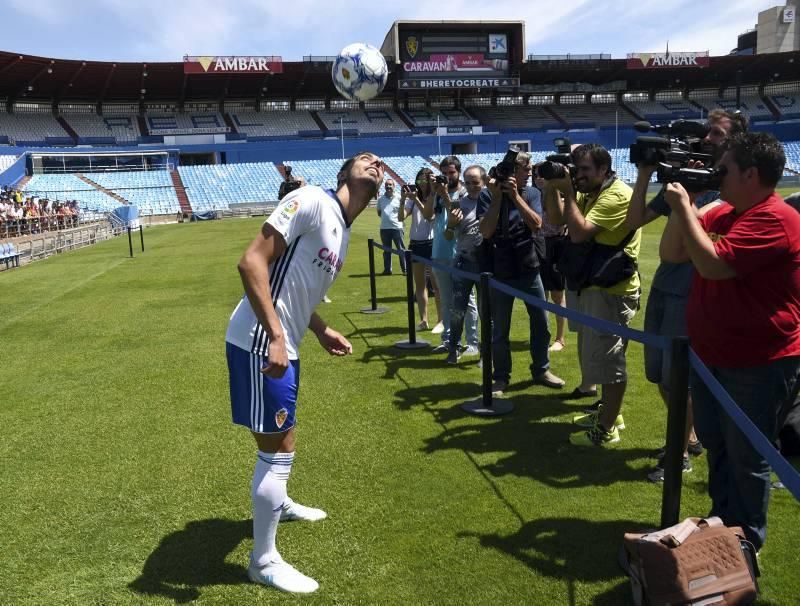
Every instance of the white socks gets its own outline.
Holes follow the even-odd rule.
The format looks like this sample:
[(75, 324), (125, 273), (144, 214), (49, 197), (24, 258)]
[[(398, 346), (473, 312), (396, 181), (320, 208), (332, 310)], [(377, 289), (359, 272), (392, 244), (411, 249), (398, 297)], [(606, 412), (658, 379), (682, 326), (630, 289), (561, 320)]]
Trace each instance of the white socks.
[(259, 567), (264, 566), (272, 560), (274, 556), (279, 557), (276, 547), (276, 533), (284, 502), (287, 498), (287, 484), (295, 453), (267, 453), (259, 451), (254, 471), (251, 492), (253, 511), (253, 529), (254, 545), (252, 555), (252, 563)]

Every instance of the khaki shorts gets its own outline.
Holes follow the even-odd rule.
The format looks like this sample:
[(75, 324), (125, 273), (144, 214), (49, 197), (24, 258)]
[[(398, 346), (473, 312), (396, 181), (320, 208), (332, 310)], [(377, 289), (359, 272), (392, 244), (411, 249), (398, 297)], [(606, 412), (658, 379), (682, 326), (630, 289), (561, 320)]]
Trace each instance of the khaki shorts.
[[(627, 339), (620, 336), (599, 332), (585, 325), (577, 325), (578, 341), (578, 354), (584, 383), (601, 384), (613, 384), (627, 381), (626, 362)], [(639, 307), (639, 295), (613, 295), (601, 290), (583, 290), (578, 297), (572, 292), (573, 297), (568, 300), (568, 304), (574, 304), (573, 309), (590, 316), (625, 326), (629, 324)]]

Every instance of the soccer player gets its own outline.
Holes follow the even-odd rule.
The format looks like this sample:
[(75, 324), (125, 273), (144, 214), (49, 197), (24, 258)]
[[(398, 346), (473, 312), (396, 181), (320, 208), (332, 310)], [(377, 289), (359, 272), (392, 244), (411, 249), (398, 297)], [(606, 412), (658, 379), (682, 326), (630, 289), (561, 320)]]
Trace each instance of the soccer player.
[(324, 511), (295, 503), (287, 495), (287, 486), (295, 451), (295, 413), (299, 382), (299, 346), (306, 329), (310, 328), (321, 344), (331, 355), (342, 356), (352, 353), (352, 346), (345, 337), (328, 326), (314, 311), (341, 270), (348, 246), (351, 224), (375, 196), (384, 176), (383, 160), (371, 153), (363, 151), (346, 161), (339, 172), (337, 191), (308, 186), (289, 193), (279, 204), (245, 252), (238, 266), (246, 293), (231, 317), (226, 337), (233, 422), (250, 428), (258, 449), (251, 489), (254, 543), (248, 571), (250, 580), (290, 592), (309, 593), (318, 589), (318, 583), (283, 561), (276, 547), (276, 532), (279, 521), (290, 520), (314, 521), (327, 517)]

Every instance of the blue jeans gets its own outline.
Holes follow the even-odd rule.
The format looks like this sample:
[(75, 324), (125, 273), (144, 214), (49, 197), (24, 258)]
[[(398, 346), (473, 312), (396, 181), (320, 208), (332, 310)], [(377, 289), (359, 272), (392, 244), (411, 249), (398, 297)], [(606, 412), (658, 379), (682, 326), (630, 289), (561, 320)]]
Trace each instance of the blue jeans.
[[(509, 338), (514, 297), (499, 291), (493, 291), (492, 296), (492, 316), (493, 380), (509, 382), (512, 366)], [(549, 358), (548, 349), (551, 336), (545, 310), (526, 303), (527, 312), (529, 317), (530, 341), (530, 353), (532, 361), (530, 368), (533, 378), (537, 377), (549, 369)], [(502, 280), (505, 284), (525, 293), (544, 300), (545, 294), (540, 275), (537, 271), (518, 278)]]
[[(403, 230), (399, 229), (380, 229), (381, 242), (383, 246), (401, 250), (405, 249), (403, 242)], [(384, 273), (392, 273), (392, 258), (393, 254), (383, 250)], [(406, 273), (405, 258), (402, 254), (399, 256), (402, 273)]]
[[(442, 343), (449, 343), (451, 317), (452, 297), (452, 277), (450, 273), (431, 266), (432, 272), (436, 281), (441, 309), (441, 320), (445, 330), (441, 333)], [(435, 261), (444, 265), (452, 265), (452, 260), (433, 259)]]
[[(741, 526), (748, 540), (752, 542), (757, 550), (763, 546), (766, 537), (767, 511), (770, 493), (770, 466), (728, 416), (709, 389), (696, 373), (690, 375), (695, 429), (707, 452), (709, 472), (708, 490), (712, 501), (711, 516), (719, 516), (726, 525)], [(793, 401), (800, 372), (800, 357), (786, 357), (758, 367), (729, 369), (710, 367), (711, 372), (741, 409), (767, 438), (774, 441)]]
[(478, 326), (478, 313), (475, 294), (479, 287), (479, 267), (477, 262), (472, 262), (462, 258), (457, 258), (455, 264), (457, 269), (477, 274), (473, 279), (452, 275), (452, 303), (450, 315), (450, 335), (449, 342), (451, 350), (459, 345), (466, 320), (466, 335), (467, 345), (479, 347)]

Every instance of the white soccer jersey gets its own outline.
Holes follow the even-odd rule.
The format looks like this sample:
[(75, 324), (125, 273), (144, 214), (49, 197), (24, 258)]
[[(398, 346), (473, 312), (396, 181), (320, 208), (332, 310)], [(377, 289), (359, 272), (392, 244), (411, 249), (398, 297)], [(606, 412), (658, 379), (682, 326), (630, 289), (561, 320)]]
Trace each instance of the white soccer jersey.
[[(324, 190), (316, 186), (305, 186), (287, 195), (276, 208), (267, 220), (284, 238), (287, 246), (285, 252), (269, 265), (269, 281), (273, 304), (284, 331), (288, 358), (297, 360), (300, 342), (309, 325), (311, 316), (342, 268), (350, 237), (350, 227), (347, 223), (343, 207), (334, 192)], [(242, 349), (267, 356), (268, 339), (245, 294), (232, 314), (225, 340)]]

